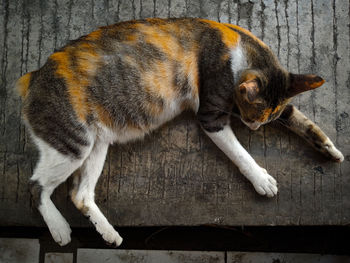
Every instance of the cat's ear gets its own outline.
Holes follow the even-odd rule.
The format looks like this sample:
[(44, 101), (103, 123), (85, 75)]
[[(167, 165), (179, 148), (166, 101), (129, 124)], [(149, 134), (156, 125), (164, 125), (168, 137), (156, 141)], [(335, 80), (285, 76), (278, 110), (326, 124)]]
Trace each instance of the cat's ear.
[(249, 80), (242, 82), (239, 86), (239, 91), (243, 98), (249, 103), (253, 103), (256, 101), (259, 90), (258, 84), (256, 80)]
[(307, 75), (298, 74), (294, 74), (290, 73), (289, 78), (289, 88), (287, 93), (287, 97), (292, 97), (300, 93), (320, 87), (325, 81), (325, 80), (320, 77), (316, 75), (311, 75), (307, 74)]

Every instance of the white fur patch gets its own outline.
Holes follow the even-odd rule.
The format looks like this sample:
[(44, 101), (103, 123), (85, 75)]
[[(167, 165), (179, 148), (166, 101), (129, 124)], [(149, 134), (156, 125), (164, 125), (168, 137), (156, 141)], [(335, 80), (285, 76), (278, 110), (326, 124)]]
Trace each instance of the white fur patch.
[(61, 214), (54, 205), (52, 201), (51, 202), (50, 197), (44, 197), (43, 194), (41, 200), (41, 204), (38, 208), (45, 222), (46, 223), (53, 238), (59, 245), (63, 246), (67, 244), (71, 241), (71, 236), (70, 238), (71, 230), (69, 225), (67, 222)]
[(260, 167), (251, 156), (242, 146), (237, 139), (229, 125), (226, 125), (222, 131), (216, 132), (205, 132), (221, 150), (235, 163), (243, 175), (251, 182), (258, 193), (262, 195), (267, 195), (269, 198), (277, 194), (277, 185), (276, 180), (267, 173), (266, 170)]
[(90, 154), (84, 162), (81, 168), (81, 173), (79, 182), (75, 185), (75, 189), (73, 189), (74, 195), (72, 195), (72, 199), (77, 208), (82, 210), (92, 223), (96, 229), (108, 243), (112, 243), (118, 246), (122, 243), (122, 239), (97, 206), (94, 200), (94, 195), (95, 187), (102, 171), (108, 149), (109, 143), (103, 141), (98, 137)]
[[(60, 153), (45, 142), (39, 138), (33, 135), (34, 142), (38, 146), (40, 153), (39, 160), (30, 181), (34, 181), (41, 186), (40, 204), (38, 208), (45, 222), (46, 223), (53, 238), (59, 245), (63, 246), (70, 242), (71, 238), (70, 237), (71, 230), (68, 223), (57, 209), (51, 200), (50, 197), (56, 187), (67, 179), (82, 163), (84, 159), (73, 159)], [(87, 149), (85, 154), (88, 154), (89, 149)]]
[(241, 117), (241, 121), (252, 130), (257, 130), (262, 124), (262, 123), (255, 121), (252, 123), (245, 122)]
[(231, 67), (234, 77), (234, 83), (236, 86), (238, 82), (243, 71), (247, 69), (248, 68), (248, 64), (246, 56), (243, 49), (239, 43), (235, 48), (231, 50)]
[[(44, 186), (48, 188), (55, 188), (61, 183), (65, 181), (82, 163), (84, 158), (80, 159), (74, 159), (68, 156), (62, 154), (42, 140), (34, 135), (32, 137), (39, 150), (39, 160), (37, 165), (31, 178), (32, 181), (36, 181), (40, 182), (41, 186)], [(91, 151), (87, 148), (84, 154), (86, 155)]]
[(115, 142), (120, 143), (124, 143), (140, 139), (143, 139), (144, 136), (150, 132), (158, 128), (162, 125), (171, 120), (182, 112), (183, 110), (182, 106), (184, 103), (194, 110), (196, 112), (199, 107), (199, 98), (193, 98), (191, 94), (187, 94), (186, 96), (173, 100), (165, 101), (162, 113), (154, 119), (152, 125), (148, 126), (141, 126), (138, 128), (132, 128), (128, 127), (116, 128), (111, 129), (100, 123), (97, 124), (96, 131), (96, 137), (98, 137), (103, 141), (113, 144)]
[(176, 116), (181, 113), (181, 104), (184, 99), (180, 98), (181, 99), (170, 100), (165, 102), (165, 104), (163, 108), (163, 111), (157, 119), (158, 120), (156, 124), (152, 127), (153, 129), (157, 128), (164, 123), (172, 119)]
[(343, 162), (344, 161), (344, 157), (342, 153), (335, 147), (332, 141), (328, 138), (327, 139), (324, 144), (326, 146), (324, 146), (327, 151), (333, 158), (339, 162)]

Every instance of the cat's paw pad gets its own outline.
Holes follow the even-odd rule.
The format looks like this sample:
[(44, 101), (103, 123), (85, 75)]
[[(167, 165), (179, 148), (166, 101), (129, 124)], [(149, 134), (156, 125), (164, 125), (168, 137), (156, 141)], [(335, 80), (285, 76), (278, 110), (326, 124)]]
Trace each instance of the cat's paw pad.
[(278, 190), (277, 185), (277, 181), (271, 176), (267, 173), (266, 169), (262, 168), (258, 175), (256, 175), (254, 181), (253, 180), (253, 185), (256, 191), (261, 195), (265, 195), (268, 197), (272, 197), (276, 195), (277, 195)]
[(338, 150), (330, 140), (327, 140), (324, 144), (324, 148), (325, 150), (332, 159), (333, 161), (338, 162), (342, 162), (344, 161), (344, 157), (342, 153)]

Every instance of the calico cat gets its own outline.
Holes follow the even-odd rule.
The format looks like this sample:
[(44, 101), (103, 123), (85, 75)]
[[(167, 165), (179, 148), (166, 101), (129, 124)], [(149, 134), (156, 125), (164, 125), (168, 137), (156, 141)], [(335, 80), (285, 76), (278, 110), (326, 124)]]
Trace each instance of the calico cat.
[(50, 199), (53, 190), (79, 168), (81, 173), (75, 176), (71, 197), (73, 202), (90, 220), (105, 240), (118, 246), (122, 239), (98, 208), (94, 200), (94, 189), (102, 170), (109, 145), (115, 142), (123, 143), (140, 138), (176, 116), (186, 109), (192, 109), (205, 132), (224, 153), (236, 164), (243, 175), (251, 182), (258, 193), (270, 197), (277, 195), (277, 181), (257, 164), (237, 140), (230, 126), (230, 116), (236, 112), (248, 127), (255, 130), (261, 125), (277, 120), (306, 139), (318, 150), (338, 162), (343, 161), (343, 156), (320, 128), (289, 103), (292, 97), (300, 93), (320, 86), (325, 82), (320, 76), (292, 74), (286, 71), (268, 47), (250, 32), (237, 26), (201, 19), (188, 18), (176, 19), (153, 19), (123, 22), (101, 28), (68, 44), (50, 56), (43, 68), (20, 77), (17, 86), (23, 101), (23, 112), (24, 120), (41, 155), (30, 181), (32, 196), (55, 241), (62, 245), (70, 242), (70, 227)]

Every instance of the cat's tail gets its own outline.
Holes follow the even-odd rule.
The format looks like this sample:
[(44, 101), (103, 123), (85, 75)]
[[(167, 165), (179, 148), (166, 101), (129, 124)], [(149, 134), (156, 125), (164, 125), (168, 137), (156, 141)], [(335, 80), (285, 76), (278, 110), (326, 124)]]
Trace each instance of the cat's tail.
[(18, 94), (21, 96), (23, 102), (27, 97), (29, 92), (29, 88), (30, 86), (32, 76), (32, 72), (29, 72), (18, 79), (15, 86)]

